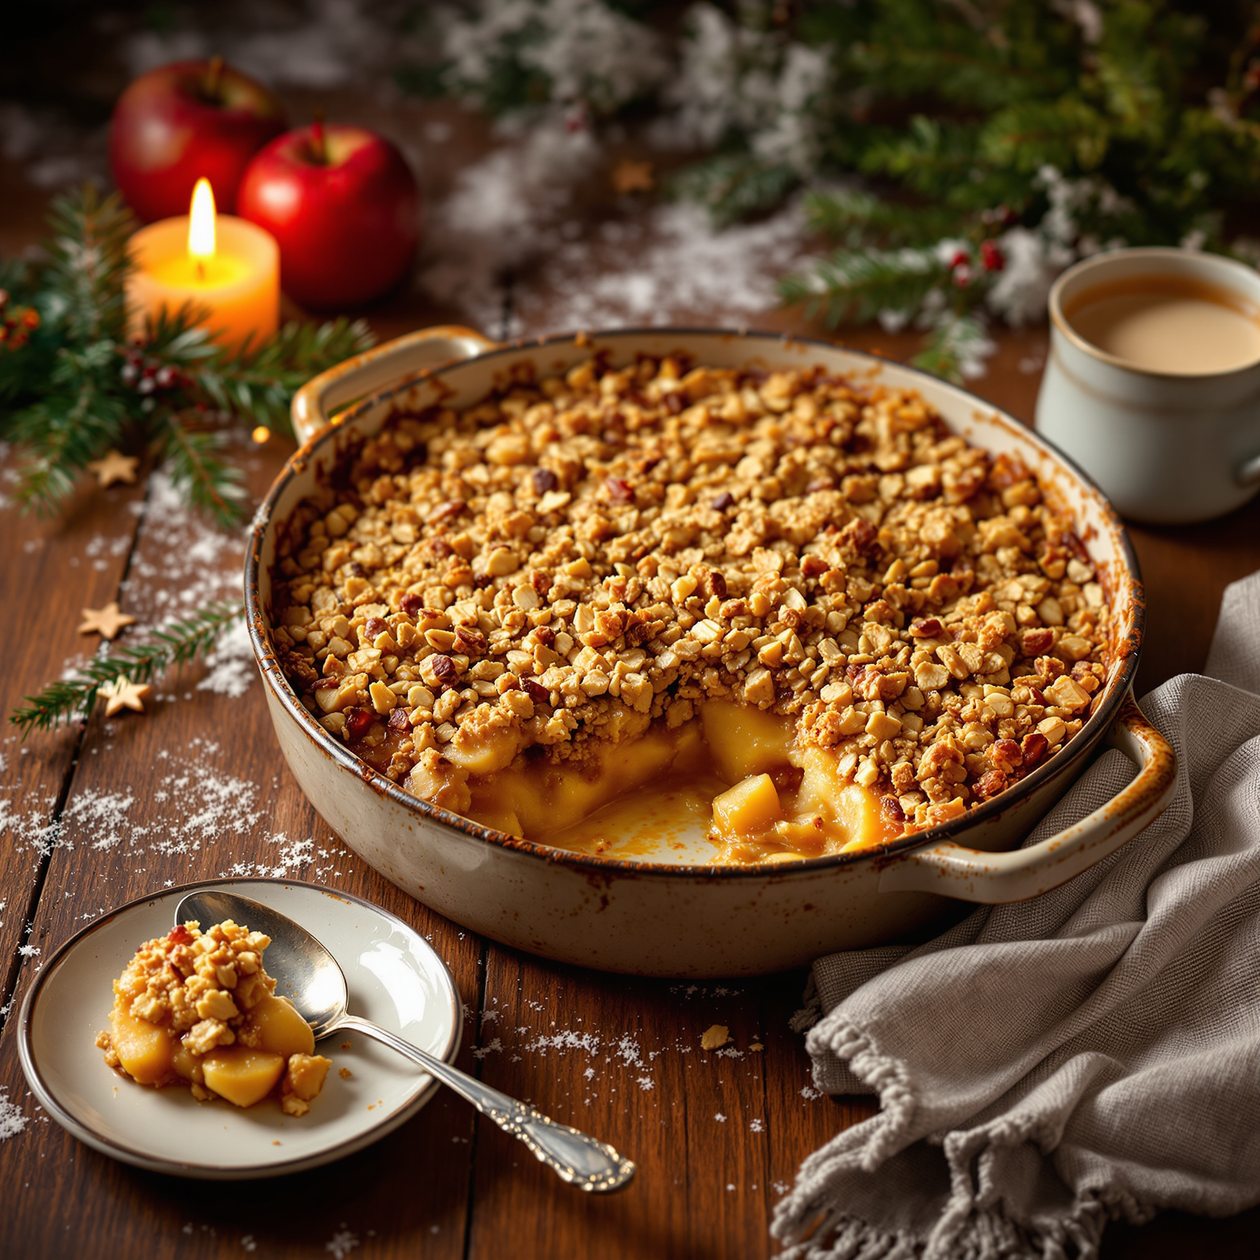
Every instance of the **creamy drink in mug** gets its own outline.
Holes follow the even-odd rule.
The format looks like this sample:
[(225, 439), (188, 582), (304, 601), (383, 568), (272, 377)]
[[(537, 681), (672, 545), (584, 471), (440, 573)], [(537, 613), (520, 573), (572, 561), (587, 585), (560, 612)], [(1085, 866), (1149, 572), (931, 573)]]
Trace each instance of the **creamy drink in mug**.
[(1260, 274), (1243, 264), (1216, 256), (1178, 249), (1148, 248), (1112, 251), (1078, 263), (1059, 278), (1050, 293), (1051, 352), (1037, 404), (1036, 428), (1089, 471), (1125, 516), (1156, 523), (1183, 523), (1217, 517), (1245, 503), (1260, 490)]

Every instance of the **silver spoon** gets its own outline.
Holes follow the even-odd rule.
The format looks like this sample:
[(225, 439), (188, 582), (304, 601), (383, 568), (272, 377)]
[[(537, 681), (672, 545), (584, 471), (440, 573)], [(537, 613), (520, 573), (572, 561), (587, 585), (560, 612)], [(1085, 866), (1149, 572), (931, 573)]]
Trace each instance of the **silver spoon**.
[(317, 1041), (339, 1030), (356, 1029), (412, 1059), (525, 1145), (565, 1181), (591, 1192), (610, 1192), (627, 1185), (637, 1171), (634, 1163), (620, 1155), (614, 1148), (575, 1129), (555, 1123), (540, 1112), (493, 1089), (438, 1058), (365, 1019), (348, 1013), (347, 981), (335, 958), (318, 939), (289, 917), (253, 899), (211, 889), (188, 893), (175, 908), (175, 925), (196, 921), (207, 926), (229, 919), (271, 937), (265, 962), (270, 974), (283, 979), (293, 1003), (312, 1028)]

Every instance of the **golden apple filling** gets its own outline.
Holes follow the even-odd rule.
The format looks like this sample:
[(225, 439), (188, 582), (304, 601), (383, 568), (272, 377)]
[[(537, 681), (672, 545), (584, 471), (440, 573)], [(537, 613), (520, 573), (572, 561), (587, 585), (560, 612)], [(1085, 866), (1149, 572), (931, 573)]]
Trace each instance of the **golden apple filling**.
[(240, 1107), (250, 1107), (270, 1095), (278, 1095), (285, 1114), (304, 1115), (323, 1085), (331, 1061), (315, 1053), (313, 1031), (289, 1000), (274, 994), (275, 980), (266, 973), (261, 958), (271, 939), (228, 920), (202, 933), (195, 922), (174, 927), (167, 935), (144, 942), (115, 983), (110, 1031), (99, 1033), (95, 1044), (105, 1052), (105, 1062), (143, 1085), (186, 1084), (200, 1101), (220, 1096)]
[(471, 799), (466, 816), (510, 834), (542, 838), (562, 849), (623, 857), (652, 857), (673, 845), (683, 848), (685, 834), (709, 833), (715, 862), (732, 863), (819, 855), (878, 844), (902, 834), (903, 824), (881, 809), (879, 795), (843, 778), (835, 754), (812, 745), (798, 750), (792, 721), (726, 701), (709, 701), (700, 706), (699, 719), (671, 729), (659, 722), (635, 740), (595, 747), (589, 761), (548, 763), (542, 758), (522, 758), (494, 773), (468, 780)]
[(526, 365), (476, 406), (395, 414), (379, 435), (349, 452), (326, 485), (300, 505), (280, 530), (273, 576), (273, 641), (282, 666), (314, 719), (368, 763), (422, 799), (515, 835), (580, 851), (659, 857), (694, 833), (709, 837), (702, 861), (737, 863), (865, 847), (954, 818), (1015, 783), (1079, 732), (1108, 673), (1111, 623), (1103, 586), (1070, 522), (1020, 461), (968, 445), (916, 394), (839, 378), (820, 368), (772, 372), (696, 367), (678, 355), (615, 368), (597, 356), (559, 376), (536, 378)]

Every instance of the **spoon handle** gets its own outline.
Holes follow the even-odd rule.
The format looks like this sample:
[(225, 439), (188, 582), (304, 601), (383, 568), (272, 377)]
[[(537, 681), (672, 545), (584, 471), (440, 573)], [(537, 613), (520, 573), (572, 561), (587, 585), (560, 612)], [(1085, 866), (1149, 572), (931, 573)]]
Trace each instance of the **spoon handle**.
[(558, 1124), (539, 1111), (492, 1088), (390, 1032), (358, 1016), (346, 1015), (336, 1024), (336, 1030), (353, 1028), (405, 1055), (454, 1090), (506, 1132), (520, 1139), (535, 1155), (565, 1181), (591, 1192), (610, 1192), (624, 1187), (633, 1177), (637, 1167), (608, 1144), (570, 1127)]

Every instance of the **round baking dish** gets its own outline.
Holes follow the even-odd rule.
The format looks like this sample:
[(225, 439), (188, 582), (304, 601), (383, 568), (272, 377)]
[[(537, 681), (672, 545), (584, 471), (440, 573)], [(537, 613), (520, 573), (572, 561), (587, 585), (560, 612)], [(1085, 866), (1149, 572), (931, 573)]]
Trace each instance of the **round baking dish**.
[[(1140, 714), (1131, 694), (1144, 623), (1144, 598), (1135, 555), (1118, 516), (1086, 475), (1036, 435), (979, 398), (924, 373), (829, 343), (758, 333), (673, 329), (619, 330), (498, 345), (467, 329), (444, 327), (411, 334), (353, 359), (310, 382), (293, 400), (294, 424), (303, 443), (275, 482), (256, 516), (244, 574), (249, 628), (277, 738), (294, 776), (312, 804), (356, 853), (406, 892), (459, 923), (513, 946), (561, 961), (626, 973), (688, 977), (753, 975), (806, 964), (823, 953), (886, 942), (929, 925), (959, 901), (995, 904), (1026, 899), (1060, 885), (1130, 840), (1159, 815), (1171, 795), (1176, 764), (1171, 748)], [(413, 797), (353, 755), (311, 717), (280, 669), (270, 640), (271, 569), (282, 524), (349, 447), (376, 433), (395, 410), (475, 403), (525, 361), (541, 375), (563, 371), (597, 352), (615, 365), (678, 350), (711, 367), (801, 368), (817, 363), (834, 373), (918, 391), (954, 431), (991, 452), (1018, 455), (1077, 526), (1115, 613), (1109, 675), (1085, 727), (1068, 745), (1018, 784), (948, 824), (893, 841), (880, 849), (793, 862), (727, 867), (637, 861), (580, 855), (499, 833)], [(1079, 775), (1103, 742), (1124, 751), (1139, 767), (1135, 778), (1115, 798), (1065, 832), (1031, 847), (1016, 847)]]

